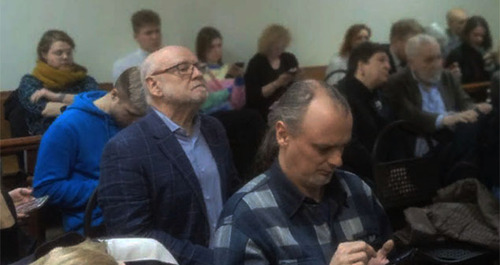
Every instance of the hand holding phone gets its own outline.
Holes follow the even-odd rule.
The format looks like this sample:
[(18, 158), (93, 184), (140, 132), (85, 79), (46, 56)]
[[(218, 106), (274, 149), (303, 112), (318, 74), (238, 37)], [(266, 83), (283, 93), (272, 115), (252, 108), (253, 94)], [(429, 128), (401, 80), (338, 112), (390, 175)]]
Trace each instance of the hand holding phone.
[(32, 211), (40, 208), (45, 205), (45, 204), (48, 200), (49, 196), (47, 195), (42, 197), (36, 198), (30, 201), (20, 204), (16, 206), (16, 212), (18, 216), (22, 216)]

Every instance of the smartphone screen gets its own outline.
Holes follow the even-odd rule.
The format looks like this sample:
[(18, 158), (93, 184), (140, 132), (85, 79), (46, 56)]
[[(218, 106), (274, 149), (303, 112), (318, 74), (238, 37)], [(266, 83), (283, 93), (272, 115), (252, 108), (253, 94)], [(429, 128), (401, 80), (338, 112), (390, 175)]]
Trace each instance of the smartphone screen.
[(49, 197), (47, 194), (46, 196), (40, 197), (23, 204), (21, 204), (16, 207), (16, 211), (18, 214), (21, 213), (28, 213), (43, 206), (47, 201)]

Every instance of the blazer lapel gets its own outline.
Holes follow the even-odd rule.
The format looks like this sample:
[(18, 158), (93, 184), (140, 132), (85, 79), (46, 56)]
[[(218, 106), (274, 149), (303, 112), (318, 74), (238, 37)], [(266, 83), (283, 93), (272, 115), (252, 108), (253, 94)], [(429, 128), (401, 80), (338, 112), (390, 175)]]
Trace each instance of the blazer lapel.
[(405, 75), (407, 75), (406, 79), (408, 83), (410, 100), (411, 99), (415, 100), (415, 103), (421, 110), (422, 106), (422, 96), (418, 87), (418, 83), (417, 82), (413, 76), (410, 69), (408, 68), (406, 69), (405, 70)]
[(438, 90), (440, 93), (443, 103), (445, 107), (445, 110), (454, 110), (455, 108), (455, 106), (453, 106), (451, 98), (450, 91), (444, 81), (444, 79), (445, 77), (443, 73), (441, 80), (438, 85)]
[(171, 161), (172, 165), (180, 171), (182, 176), (188, 183), (194, 192), (194, 194), (203, 212), (208, 221), (208, 217), (205, 203), (203, 198), (203, 194), (199, 182), (189, 159), (185, 153), (177, 139), (164, 122), (154, 111), (150, 120), (153, 130), (153, 135), (161, 152)]
[(201, 114), (201, 132), (207, 143), (217, 166), (220, 178), (221, 192), (222, 197), (223, 201), (226, 201), (228, 192), (228, 188), (227, 186), (229, 182), (228, 178), (229, 178), (225, 165), (230, 162), (225, 160), (228, 156), (223, 153), (228, 151), (227, 150), (218, 138), (217, 133), (215, 128), (211, 128), (205, 117)]

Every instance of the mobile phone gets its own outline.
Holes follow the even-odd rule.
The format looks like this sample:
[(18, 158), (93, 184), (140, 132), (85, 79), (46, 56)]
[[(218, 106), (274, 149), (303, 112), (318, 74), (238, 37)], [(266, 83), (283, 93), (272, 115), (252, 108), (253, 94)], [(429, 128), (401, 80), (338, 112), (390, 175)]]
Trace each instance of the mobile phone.
[(292, 75), (295, 75), (297, 72), (297, 68), (293, 67), (295, 68), (290, 68), (287, 72)]
[(241, 68), (244, 68), (245, 63), (243, 62), (236, 62), (235, 65)]
[(47, 196), (40, 197), (25, 203), (16, 206), (16, 211), (19, 215), (20, 213), (23, 214), (28, 213), (32, 211), (40, 208), (45, 205), (46, 202), (48, 201), (49, 195), (45, 195)]

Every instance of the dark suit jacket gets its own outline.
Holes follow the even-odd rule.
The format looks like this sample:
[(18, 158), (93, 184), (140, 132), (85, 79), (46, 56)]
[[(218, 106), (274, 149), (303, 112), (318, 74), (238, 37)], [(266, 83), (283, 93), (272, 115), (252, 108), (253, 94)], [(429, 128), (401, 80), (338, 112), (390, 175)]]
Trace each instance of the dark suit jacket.
[(344, 94), (351, 108), (353, 119), (352, 139), (348, 146), (344, 150), (343, 156), (344, 168), (355, 173), (363, 178), (367, 178), (372, 179), (372, 168), (371, 155), (374, 143), (379, 133), (392, 119), (392, 112), (379, 90), (375, 89), (371, 91), (362, 83), (349, 73), (346, 77), (339, 81), (337, 86), (340, 92)]
[[(189, 160), (175, 136), (155, 112), (151, 110), (149, 114), (120, 132), (106, 146), (102, 157), (100, 182), (98, 188), (98, 202), (102, 209), (107, 230), (111, 236), (131, 235), (154, 238), (163, 244), (174, 256), (180, 264), (213, 264), (212, 251), (208, 249), (210, 233), (206, 209), (201, 188)], [(214, 118), (200, 114), (201, 120), (201, 130), (216, 162), (221, 179), (221, 187), (223, 203), (230, 196), (237, 183), (237, 178), (231, 157), (231, 153), (224, 129), (218, 121)]]
[[(436, 130), (435, 124), (438, 114), (426, 112), (422, 110), (422, 97), (417, 83), (408, 67), (403, 71), (391, 76), (384, 90), (384, 94), (388, 96), (391, 107), (395, 112), (398, 119), (407, 120), (416, 124), (419, 128), (425, 132), (432, 133)], [(472, 108), (473, 106), (469, 96), (462, 89), (450, 72), (443, 71), (441, 82), (438, 88), (447, 111), (454, 111), (458, 112)]]
[(393, 57), (391, 52), (390, 51), (390, 44), (383, 44), (383, 46), (387, 55), (389, 59), (390, 67), (389, 74), (391, 74), (391, 75), (397, 72), (397, 65), (396, 67), (395, 61)]

